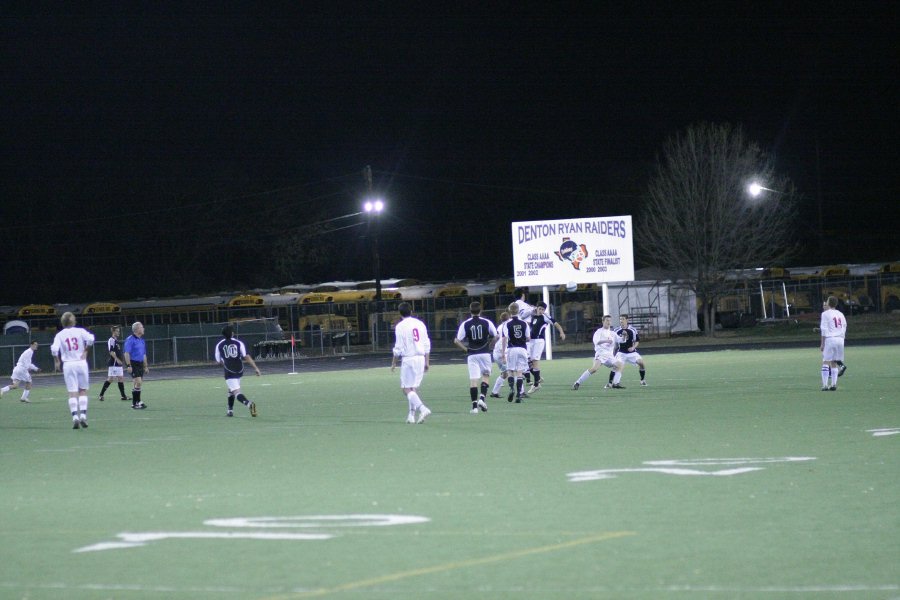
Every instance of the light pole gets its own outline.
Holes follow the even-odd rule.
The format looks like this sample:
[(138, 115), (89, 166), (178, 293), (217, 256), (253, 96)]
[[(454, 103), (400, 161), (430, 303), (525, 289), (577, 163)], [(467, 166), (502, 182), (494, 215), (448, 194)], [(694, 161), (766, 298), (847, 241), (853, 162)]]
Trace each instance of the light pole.
[(369, 236), (371, 240), (375, 283), (375, 299), (379, 306), (382, 299), (382, 293), (380, 275), (380, 262), (378, 238), (379, 221), (378, 218), (384, 207), (384, 202), (379, 198), (365, 200), (363, 208), (367, 215), (368, 223)]

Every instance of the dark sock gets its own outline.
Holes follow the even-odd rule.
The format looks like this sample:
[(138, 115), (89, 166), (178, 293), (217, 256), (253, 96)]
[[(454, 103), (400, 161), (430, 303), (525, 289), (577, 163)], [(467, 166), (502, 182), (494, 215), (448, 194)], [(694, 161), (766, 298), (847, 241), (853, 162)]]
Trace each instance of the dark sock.
[(102, 397), (110, 386), (110, 382), (109, 381), (105, 381), (102, 387), (101, 391), (99, 395)]
[(609, 384), (612, 384), (614, 378), (615, 372), (611, 371), (610, 370), (609, 377)]
[(237, 400), (243, 404), (245, 405), (249, 405), (249, 400), (241, 393), (236, 396)]
[(486, 396), (489, 388), (489, 384), (485, 382), (482, 382), (480, 386), (480, 395), (483, 399)]
[(640, 369), (639, 372), (641, 382), (642, 381), (644, 381), (645, 377), (645, 371), (644, 369)]
[(117, 382), (117, 385), (121, 395), (122, 400), (123, 399), (127, 399), (127, 397), (125, 391), (124, 382)]
[(540, 370), (535, 370), (534, 372), (533, 370), (535, 385), (537, 386), (539, 383), (541, 379), (540, 372)]
[(509, 376), (507, 379), (509, 386), (511, 390), (515, 390), (515, 379), (513, 376)]
[(233, 410), (234, 402), (234, 396), (230, 394), (228, 396), (228, 409), (229, 411)]
[(140, 404), (141, 402), (141, 390), (137, 389), (133, 389), (132, 402), (135, 406)]
[(478, 392), (476, 387), (470, 387), (469, 389), (470, 393), (470, 397), (474, 405), (477, 399), (477, 396)]

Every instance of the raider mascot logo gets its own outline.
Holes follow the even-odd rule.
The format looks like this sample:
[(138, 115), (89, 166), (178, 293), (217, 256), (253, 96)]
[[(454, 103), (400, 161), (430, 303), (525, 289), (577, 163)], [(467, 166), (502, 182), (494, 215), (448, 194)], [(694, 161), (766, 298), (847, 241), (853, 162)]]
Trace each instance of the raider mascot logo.
[(580, 270), (580, 264), (588, 255), (588, 251), (585, 244), (578, 244), (566, 236), (562, 242), (558, 251), (554, 252), (560, 260), (571, 263), (574, 269)]

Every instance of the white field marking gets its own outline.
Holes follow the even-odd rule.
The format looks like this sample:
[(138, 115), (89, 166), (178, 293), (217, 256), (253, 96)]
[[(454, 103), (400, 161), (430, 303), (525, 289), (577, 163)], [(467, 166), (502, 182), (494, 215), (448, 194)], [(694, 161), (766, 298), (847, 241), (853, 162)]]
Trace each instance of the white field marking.
[(131, 548), (143, 546), (150, 542), (171, 539), (247, 539), (272, 541), (277, 540), (281, 541), (286, 540), (296, 541), (309, 540), (321, 540), (330, 539), (334, 536), (330, 534), (302, 533), (279, 533), (257, 532), (238, 533), (228, 532), (150, 532), (136, 533), (124, 532), (116, 535), (124, 541), (118, 542), (104, 542), (76, 549), (72, 552), (77, 553), (116, 549)]
[(767, 464), (785, 462), (798, 462), (815, 460), (815, 457), (776, 457), (772, 458), (732, 458), (714, 459), (710, 458), (700, 459), (680, 459), (642, 462), (646, 465), (661, 465), (646, 467), (592, 470), (568, 473), (569, 482), (579, 482), (612, 479), (623, 473), (636, 473), (649, 472), (682, 476), (732, 476), (762, 470), (762, 466), (749, 466), (711, 471), (683, 468), (683, 466), (722, 466)]
[[(834, 585), (769, 586), (751, 587), (684, 585), (655, 588), (621, 588), (610, 586), (593, 586), (573, 588), (549, 587), (530, 587), (529, 592), (534, 593), (558, 594), (601, 593), (693, 592), (702, 593), (791, 593), (798, 594), (860, 592), (887, 592), (900, 590), (900, 584), (838, 584)], [(198, 593), (220, 593), (241, 594), (267, 592), (257, 588), (247, 589), (234, 586), (201, 586), (182, 587), (166, 585), (112, 584), (88, 583), (75, 585), (61, 582), (36, 583), (10, 582), (0, 582), (0, 588), (7, 589), (120, 591), (155, 592), (175, 594)], [(497, 593), (524, 593), (522, 587), (483, 586), (478, 591)], [(320, 592), (314, 595), (322, 595), (321, 591), (302, 587), (295, 587), (290, 590), (291, 594), (306, 594)], [(273, 588), (266, 593), (278, 593), (286, 591), (282, 588)], [(380, 586), (381, 591), (389, 591), (384, 586)]]
[(672, 475), (693, 476), (730, 476), (755, 471), (762, 470), (762, 467), (751, 467), (749, 468), (730, 469), (711, 472), (687, 469), (665, 468), (643, 468), (621, 469), (610, 469), (589, 471), (575, 472), (567, 474), (570, 482), (579, 482), (601, 480), (614, 478), (620, 473), (653, 472)]
[[(430, 518), (411, 515), (363, 514), (352, 514), (350, 515), (324, 515), (273, 517), (258, 517), (211, 519), (204, 521), (204, 525), (217, 527), (262, 529), (267, 528), (314, 528), (319, 530), (340, 527), (364, 527), (412, 524), (429, 522)], [(121, 541), (103, 542), (75, 549), (74, 553), (141, 547), (150, 542), (172, 539), (246, 539), (271, 541), (278, 540), (302, 541), (331, 539), (336, 534), (330, 533), (308, 533), (253, 531), (244, 532), (187, 531), (183, 532), (124, 532), (116, 535)]]
[(878, 437), (894, 435), (900, 434), (900, 428), (891, 428), (871, 429), (866, 432), (872, 433), (873, 437)]
[(183, 587), (160, 585), (147, 586), (136, 584), (111, 584), (89, 583), (82, 584), (52, 583), (38, 583), (0, 582), (0, 588), (13, 589), (71, 590), (114, 591), (157, 592), (173, 594), (200, 593), (216, 594), (221, 593), (236, 593), (247, 594), (250, 590), (229, 586)]
[(887, 584), (883, 585), (877, 584), (842, 584), (840, 585), (816, 585), (782, 586), (736, 587), (711, 585), (707, 586), (700, 586), (682, 585), (660, 588), (660, 591), (683, 592), (695, 592), (704, 593), (708, 592), (721, 593), (774, 593), (778, 594), (789, 593), (806, 594), (852, 592), (900, 591), (900, 585), (894, 584)]
[(764, 464), (788, 462), (801, 462), (815, 460), (815, 457), (771, 457), (767, 458), (719, 458), (683, 459), (664, 460), (654, 461), (645, 461), (641, 464), (659, 466), (702, 466), (733, 465), (756, 464)]
[(318, 515), (283, 517), (260, 517), (211, 519), (204, 521), (204, 525), (221, 527), (276, 528), (311, 528), (358, 527), (386, 526), (423, 523), (431, 521), (426, 517), (410, 515), (370, 514), (352, 514), (350, 515)]
[(269, 383), (263, 383), (259, 385), (263, 387), (271, 386), (273, 384)]

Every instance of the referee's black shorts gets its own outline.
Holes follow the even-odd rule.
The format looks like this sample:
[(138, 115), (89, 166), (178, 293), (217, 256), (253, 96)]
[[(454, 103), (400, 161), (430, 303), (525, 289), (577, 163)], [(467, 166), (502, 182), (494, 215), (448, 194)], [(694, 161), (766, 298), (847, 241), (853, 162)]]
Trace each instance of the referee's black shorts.
[(143, 377), (144, 373), (144, 363), (140, 362), (132, 361), (131, 364), (131, 374), (132, 378)]

